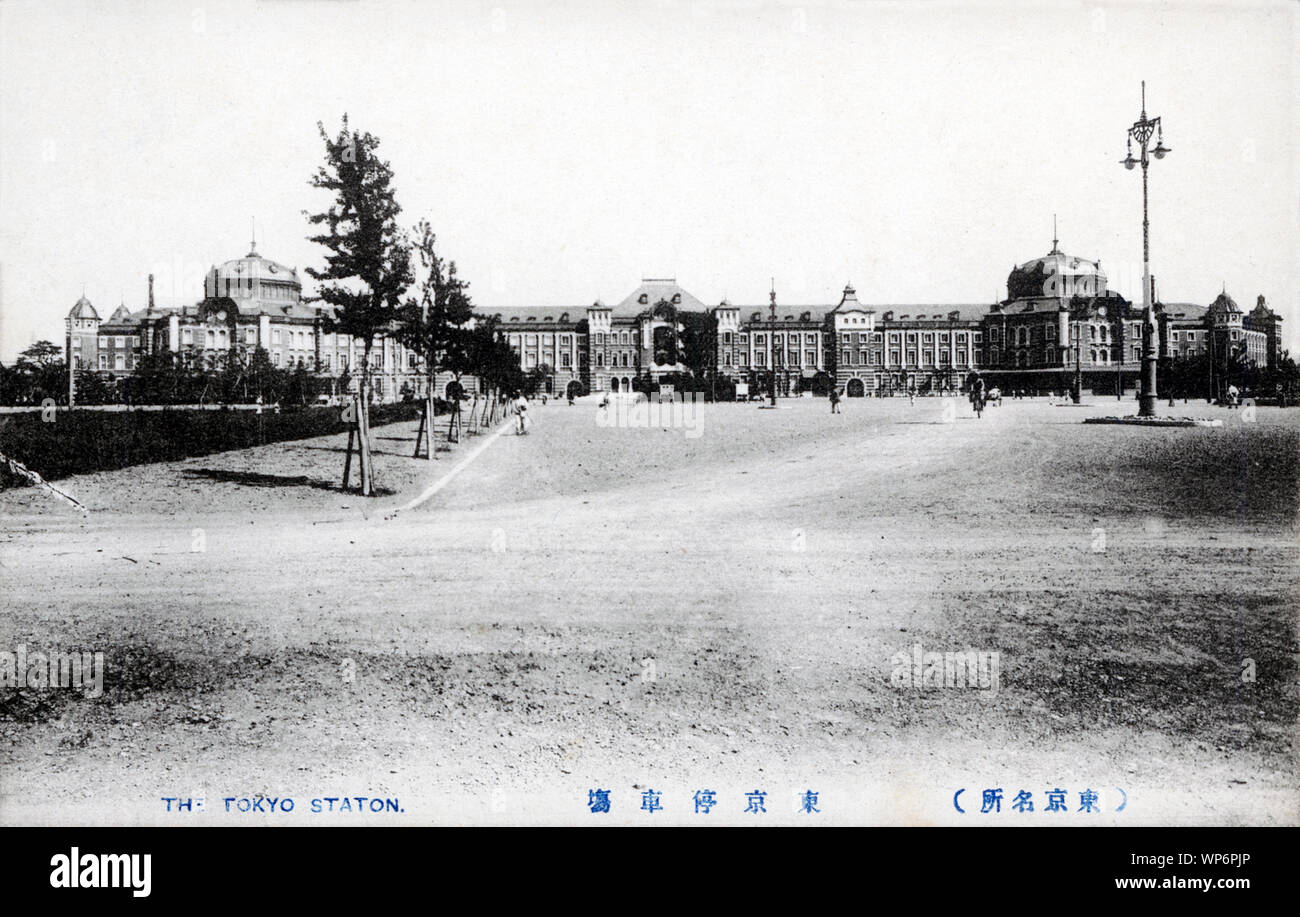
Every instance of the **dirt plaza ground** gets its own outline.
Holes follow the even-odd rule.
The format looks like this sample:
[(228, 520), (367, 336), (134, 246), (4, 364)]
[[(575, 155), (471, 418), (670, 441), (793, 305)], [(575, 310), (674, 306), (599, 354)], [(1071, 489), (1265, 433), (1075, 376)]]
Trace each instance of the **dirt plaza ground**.
[[(1293, 824), (1299, 821), (1296, 758), (1300, 411), (1258, 408), (1251, 415), (1193, 403), (1159, 411), (1223, 419), (1223, 427), (1159, 430), (1083, 425), (1083, 416), (1133, 411), (1133, 403), (1098, 398), (1081, 407), (1009, 400), (976, 419), (964, 401), (849, 398), (838, 416), (821, 400), (703, 406), (691, 425), (621, 426), (598, 417), (595, 399), (535, 406), (531, 435), (495, 437), (468, 438), (431, 463), (410, 459), (411, 424), (377, 429), (378, 500), (338, 492), (341, 440), (328, 437), (60, 481), (92, 510), (86, 517), (25, 490), (0, 493), (0, 649), (102, 649), (108, 666), (102, 698), (57, 691), (41, 709), (0, 722), (0, 821), (282, 823), (363, 817), (310, 810), (313, 798), (397, 798), (404, 813), (364, 817), (417, 823), (698, 822), (690, 797), (701, 787), (717, 792), (714, 822), (975, 824)], [(997, 690), (898, 685), (899, 662), (921, 651), (997, 653)], [(293, 813), (226, 814), (224, 799), (295, 799)], [(595, 817), (586, 805), (591, 788), (610, 790), (611, 812)], [(204, 798), (203, 810), (169, 814), (163, 797)], [(425, 504), (397, 510), (455, 468), (458, 472)], [(1066, 790), (1068, 812), (1044, 812), (1047, 790)], [(1001, 809), (981, 813), (981, 792), (1001, 788)], [(1018, 789), (1033, 791), (1034, 813), (1011, 810)], [(818, 813), (796, 809), (804, 791), (818, 792)], [(750, 792), (766, 793), (765, 812), (745, 812)], [(662, 811), (642, 810), (645, 791), (661, 792)], [(1082, 791), (1095, 791), (1101, 811), (1079, 810)]]

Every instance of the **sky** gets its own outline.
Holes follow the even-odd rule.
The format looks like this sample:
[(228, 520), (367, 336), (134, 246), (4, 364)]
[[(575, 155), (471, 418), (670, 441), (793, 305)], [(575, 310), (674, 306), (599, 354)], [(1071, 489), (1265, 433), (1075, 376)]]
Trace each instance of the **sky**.
[(765, 304), (770, 283), (782, 304), (834, 304), (848, 282), (868, 304), (988, 303), (1003, 296), (1010, 268), (1051, 250), (1055, 217), (1062, 251), (1102, 262), (1113, 289), (1140, 301), (1142, 176), (1119, 165), (1147, 81), (1147, 114), (1161, 116), (1170, 156), (1150, 167), (1151, 265), (1163, 301), (1209, 303), (1224, 287), (1247, 310), (1261, 293), (1284, 318), (1285, 345), (1300, 353), (1300, 140), (1297, 5), (1277, 3), (1192, 3), (580, 2), (309, 0), (108, 3), (8, 0), (0, 4), (0, 362), (42, 338), (62, 342), (64, 317), (84, 291), (105, 319), (119, 304), (143, 308), (152, 271), (159, 306), (196, 303), (207, 267), (247, 253), (254, 219), (259, 253), (294, 267), (323, 265), (304, 215), (328, 203), (308, 181), (324, 157), (317, 122), (336, 132), (342, 117), (381, 138), (407, 226), (427, 217), (480, 307), (617, 303), (645, 277), (673, 277), (705, 303)]

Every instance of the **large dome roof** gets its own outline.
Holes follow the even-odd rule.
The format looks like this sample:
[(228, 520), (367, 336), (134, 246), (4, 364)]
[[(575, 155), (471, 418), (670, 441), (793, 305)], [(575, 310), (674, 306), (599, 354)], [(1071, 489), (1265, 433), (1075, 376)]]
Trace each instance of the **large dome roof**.
[(1045, 255), (1016, 266), (1008, 276), (1008, 296), (1012, 299), (1024, 299), (1044, 297), (1071, 297), (1075, 295), (1093, 296), (1103, 294), (1107, 288), (1107, 277), (1098, 262), (1069, 255), (1061, 251), (1054, 245), (1053, 249)]
[(252, 249), (246, 256), (224, 262), (210, 271), (210, 277), (215, 271), (215, 277), (222, 281), (228, 278), (232, 280), (262, 280), (300, 285), (296, 270), (262, 256)]
[[(205, 277), (204, 292), (205, 299), (229, 298), (237, 303), (241, 314), (267, 313), (272, 314), (300, 314), (304, 308), (301, 303), (302, 284), (295, 269), (259, 255), (254, 248), (244, 257), (230, 260), (211, 268)], [(303, 315), (313, 314), (309, 308)]]

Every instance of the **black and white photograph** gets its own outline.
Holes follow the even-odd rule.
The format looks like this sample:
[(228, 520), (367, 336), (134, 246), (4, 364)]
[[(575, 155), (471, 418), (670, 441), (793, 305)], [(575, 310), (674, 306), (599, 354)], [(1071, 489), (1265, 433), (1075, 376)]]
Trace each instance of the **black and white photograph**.
[[(372, 0), (4, 1), (0, 24), (0, 825), (32, 828), (573, 827), (1250, 828), (1300, 824), (1296, 737), (1300, 692), (1300, 260), (1299, 30), (1295, 3), (1019, 2)], [(93, 856), (74, 852), (48, 869), (54, 888), (106, 881)]]

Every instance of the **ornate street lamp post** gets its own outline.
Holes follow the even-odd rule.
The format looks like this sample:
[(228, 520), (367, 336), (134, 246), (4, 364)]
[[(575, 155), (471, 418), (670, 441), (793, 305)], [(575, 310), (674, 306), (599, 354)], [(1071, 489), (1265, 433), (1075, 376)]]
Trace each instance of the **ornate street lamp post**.
[(1081, 348), (1082, 344), (1081, 327), (1076, 317), (1071, 323), (1071, 328), (1073, 332), (1075, 347), (1075, 370), (1072, 391), (1072, 402), (1078, 405), (1081, 401), (1082, 376), (1081, 371)]
[[(1128, 131), (1128, 150), (1126, 158), (1120, 162), (1129, 170), (1140, 164), (1142, 169), (1143, 191), (1143, 288), (1144, 330), (1142, 350), (1142, 367), (1140, 379), (1139, 416), (1154, 418), (1156, 397), (1156, 330), (1151, 287), (1149, 256), (1148, 171), (1150, 156), (1161, 159), (1171, 151), (1163, 146), (1161, 117), (1148, 118), (1145, 108), (1145, 81), (1142, 85), (1142, 111), (1139, 119)], [(1136, 160), (1133, 155), (1133, 141), (1138, 143), (1140, 156)], [(1148, 144), (1153, 135), (1157, 140), (1156, 146), (1148, 151)]]
[(775, 345), (776, 315), (776, 297), (773, 280), (770, 295), (769, 355), (770, 381), (770, 393), (771, 407), (776, 408), (776, 367), (775, 358), (776, 354)]

